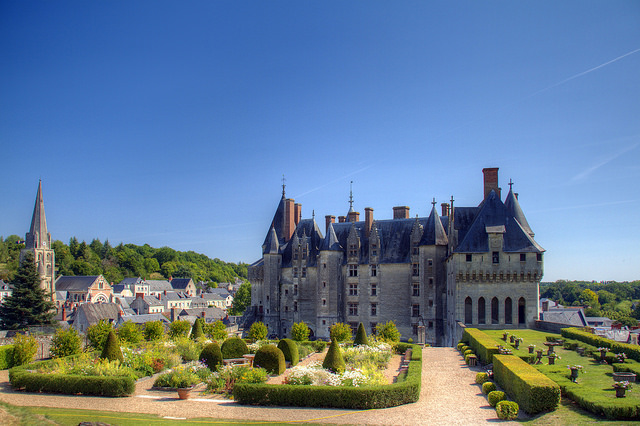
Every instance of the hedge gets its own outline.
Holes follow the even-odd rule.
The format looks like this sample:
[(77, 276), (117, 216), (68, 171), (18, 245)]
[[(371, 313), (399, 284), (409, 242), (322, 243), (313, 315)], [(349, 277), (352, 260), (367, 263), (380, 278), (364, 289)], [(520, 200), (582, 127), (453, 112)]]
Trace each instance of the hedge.
[(606, 347), (610, 349), (615, 353), (625, 353), (629, 358), (640, 362), (640, 346), (616, 342), (612, 340), (601, 337), (574, 327), (569, 328), (564, 328), (560, 331), (563, 337), (579, 340), (595, 347)]
[(623, 363), (617, 363), (612, 365), (614, 372), (632, 372), (636, 374), (638, 379), (640, 379), (640, 363), (632, 360), (628, 360)]
[(397, 382), (389, 385), (379, 386), (347, 387), (250, 384), (245, 383), (235, 384), (233, 394), (234, 400), (241, 404), (258, 405), (320, 407), (333, 408), (364, 409), (373, 409), (391, 407), (418, 401), (420, 395), (422, 364), (422, 348), (417, 345), (408, 345), (412, 348), (412, 357), (406, 374), (398, 376)]
[(516, 356), (508, 355), (495, 355), (493, 358), (493, 368), (494, 378), (500, 385), (520, 406), (524, 411), (530, 414), (536, 414), (544, 411), (556, 409), (560, 401), (560, 388), (558, 384)]
[(498, 354), (497, 342), (491, 337), (482, 331), (476, 328), (466, 328), (463, 334), (462, 340), (468, 343), (477, 355), (480, 360), (485, 364), (492, 362), (493, 355)]
[(5, 345), (0, 347), (0, 370), (8, 369), (13, 366), (13, 345)]

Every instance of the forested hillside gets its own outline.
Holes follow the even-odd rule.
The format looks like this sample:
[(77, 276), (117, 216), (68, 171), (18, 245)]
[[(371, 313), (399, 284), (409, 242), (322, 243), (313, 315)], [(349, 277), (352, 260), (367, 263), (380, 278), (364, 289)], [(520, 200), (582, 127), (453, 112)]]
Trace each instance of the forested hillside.
[[(192, 251), (184, 252), (177, 251), (168, 247), (154, 248), (146, 244), (142, 246), (121, 243), (113, 248), (108, 240), (103, 243), (96, 238), (90, 243), (80, 242), (74, 237), (66, 244), (58, 240), (52, 244), (55, 251), (57, 275), (104, 275), (108, 281), (117, 283), (126, 277), (142, 277), (148, 279), (160, 279), (172, 277), (190, 277), (196, 282), (203, 281), (209, 283), (233, 282), (236, 277), (247, 279), (247, 264), (226, 263), (218, 259), (211, 259), (204, 255)], [(19, 253), (24, 246), (19, 236), (11, 235), (5, 239), (0, 236), (0, 279), (10, 282), (18, 267)]]

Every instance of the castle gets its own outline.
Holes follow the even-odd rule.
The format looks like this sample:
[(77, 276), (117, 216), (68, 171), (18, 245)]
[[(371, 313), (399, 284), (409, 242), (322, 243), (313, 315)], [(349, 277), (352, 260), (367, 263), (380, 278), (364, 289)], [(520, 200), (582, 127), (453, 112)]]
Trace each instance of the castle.
[(314, 219), (301, 219), (301, 205), (286, 197), (284, 185), (281, 198), (262, 247), (262, 258), (249, 267), (249, 279), (252, 284), (252, 317), (267, 324), (270, 334), (286, 336), (295, 322), (303, 321), (311, 328), (312, 337), (328, 339), (330, 326), (337, 322), (349, 323), (354, 331), (360, 321), (373, 333), (377, 324), (394, 321), (404, 340), (411, 338), (416, 342), (450, 346), (459, 341), (462, 325), (487, 328), (532, 327), (538, 318), (539, 283), (543, 274), (543, 248), (538, 245), (510, 183), (510, 190), (503, 203), (498, 182), (498, 168), (484, 168), (484, 197), (477, 207), (454, 207), (453, 202), (441, 204), (441, 214), (438, 214), (434, 200), (429, 216), (410, 218), (408, 206), (393, 207), (393, 219), (374, 220), (373, 209), (366, 207), (363, 222), (351, 203), (347, 216), (325, 216), (325, 236)]

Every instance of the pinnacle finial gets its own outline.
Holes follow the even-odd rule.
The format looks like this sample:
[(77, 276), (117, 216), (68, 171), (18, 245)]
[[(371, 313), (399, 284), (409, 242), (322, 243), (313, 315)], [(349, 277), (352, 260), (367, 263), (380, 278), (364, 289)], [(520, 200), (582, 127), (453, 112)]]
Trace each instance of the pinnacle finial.
[(434, 208), (436, 204), (436, 200), (434, 196), (432, 199), (432, 205)]
[(511, 178), (509, 182), (510, 192), (512, 189), (513, 183)]
[(353, 181), (350, 181), (350, 199), (349, 197), (350, 209), (354, 208), (353, 207), (353, 198), (352, 189)]
[(285, 189), (286, 185), (285, 183), (286, 181), (285, 176), (283, 173), (282, 178), (282, 196), (285, 197)]

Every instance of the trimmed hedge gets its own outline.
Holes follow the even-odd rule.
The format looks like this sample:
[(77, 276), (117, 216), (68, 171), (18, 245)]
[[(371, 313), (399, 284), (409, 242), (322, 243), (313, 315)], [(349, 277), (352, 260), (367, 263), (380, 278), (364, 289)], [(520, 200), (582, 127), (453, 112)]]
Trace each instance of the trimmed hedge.
[(482, 392), (486, 395), (490, 394), (489, 393), (497, 390), (495, 383), (487, 381), (488, 382), (483, 383), (482, 386)]
[(488, 395), (488, 401), (491, 407), (496, 407), (497, 403), (506, 399), (506, 396), (504, 392), (495, 390), (496, 391), (491, 391)]
[(493, 358), (493, 368), (494, 378), (500, 385), (520, 406), (524, 411), (530, 414), (536, 414), (544, 411), (556, 409), (560, 401), (560, 387), (552, 380), (516, 356), (508, 355), (495, 355)]
[(475, 353), (482, 362), (486, 364), (492, 362), (493, 355), (500, 353), (497, 347), (498, 343), (491, 337), (477, 328), (466, 328), (463, 334), (463, 340), (468, 342), (469, 346), (473, 349)]
[(605, 347), (610, 349), (615, 353), (625, 353), (629, 358), (640, 362), (640, 346), (616, 342), (612, 340), (601, 337), (574, 327), (569, 328), (563, 328), (561, 331), (562, 336), (571, 339), (579, 340), (595, 347)]
[(286, 367), (285, 358), (283, 352), (274, 345), (270, 344), (261, 347), (256, 353), (254, 360), (254, 366), (264, 368), (269, 374), (280, 375), (285, 371)]
[(13, 366), (13, 345), (5, 345), (0, 347), (0, 370), (8, 369)]
[(508, 401), (501, 401), (496, 404), (496, 412), (500, 420), (515, 420), (518, 416), (519, 410), (519, 406), (516, 402)]
[(295, 366), (299, 361), (299, 354), (298, 347), (295, 341), (291, 339), (286, 338), (279, 341), (277, 347), (284, 353), (285, 361), (289, 361), (291, 364), (291, 366)]
[(391, 407), (418, 401), (420, 395), (422, 364), (422, 348), (417, 345), (408, 345), (413, 348), (411, 353), (412, 357), (408, 367), (407, 373), (399, 376), (397, 382), (389, 385), (379, 386), (348, 387), (276, 385), (239, 383), (234, 386), (234, 400), (241, 404), (338, 408), (359, 409), (371, 409)]
[(246, 343), (241, 339), (237, 337), (233, 337), (225, 340), (222, 344), (221, 348), (222, 357), (225, 359), (241, 358), (245, 354), (250, 353)]
[(488, 373), (482, 372), (480, 372), (476, 374), (475, 382), (481, 385), (489, 380), (489, 378)]
[(9, 376), (12, 387), (17, 390), (23, 389), (28, 392), (35, 392), (58, 393), (72, 395), (78, 394), (89, 395), (119, 397), (132, 395), (135, 390), (135, 381), (132, 377), (124, 376), (89, 376), (58, 374), (43, 374), (31, 372), (25, 367), (34, 368), (34, 363), (27, 366), (21, 366), (15, 367), (9, 370)]

